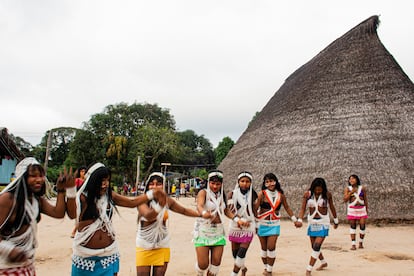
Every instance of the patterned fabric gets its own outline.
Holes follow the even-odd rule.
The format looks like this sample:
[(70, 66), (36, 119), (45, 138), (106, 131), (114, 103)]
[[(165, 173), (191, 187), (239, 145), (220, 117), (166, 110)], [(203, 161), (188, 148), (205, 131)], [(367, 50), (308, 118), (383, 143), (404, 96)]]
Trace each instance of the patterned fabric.
[(251, 242), (254, 236), (254, 232), (252, 231), (238, 230), (234, 230), (230, 232), (229, 233), (229, 241), (237, 243), (246, 243)]
[(34, 276), (36, 275), (35, 270), (35, 266), (32, 264), (30, 264), (26, 266), (12, 268), (4, 269), (0, 269), (0, 275), (5, 276)]
[(368, 218), (367, 212), (366, 210), (366, 206), (348, 206), (347, 211), (347, 219), (350, 220), (358, 220), (362, 218)]
[(327, 237), (329, 234), (329, 225), (319, 224), (313, 223), (308, 225), (307, 235), (311, 237)]
[(109, 276), (109, 275), (113, 276), (114, 274), (119, 272), (119, 252), (110, 256), (100, 257), (91, 257), (85, 258), (78, 256), (74, 255), (72, 258), (72, 271), (71, 275), (74, 276), (90, 275), (103, 276)]
[(194, 237), (193, 241), (196, 247), (205, 246), (217, 246), (226, 245), (225, 232), (222, 224), (214, 224), (197, 221), (195, 226), (194, 233)]

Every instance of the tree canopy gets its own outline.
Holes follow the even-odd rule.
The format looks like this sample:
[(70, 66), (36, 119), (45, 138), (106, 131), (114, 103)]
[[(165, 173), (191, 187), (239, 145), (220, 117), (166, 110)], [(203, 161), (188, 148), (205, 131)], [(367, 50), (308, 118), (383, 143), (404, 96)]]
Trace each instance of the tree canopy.
[[(130, 105), (121, 103), (105, 106), (102, 113), (93, 114), (88, 121), (83, 123), (82, 128), (61, 127), (50, 130), (46, 132), (40, 144), (34, 147), (19, 137), (14, 137), (21, 149), (25, 149), (25, 154), (35, 156), (40, 162), (45, 160), (49, 132), (51, 132), (50, 154), (48, 165), (49, 177), (53, 182), (57, 177), (58, 171), (64, 166), (71, 166), (76, 169), (81, 166), (89, 166), (96, 162), (102, 162), (111, 167), (114, 184), (119, 185), (126, 181), (135, 182), (137, 167), (137, 161), (139, 156), (141, 161), (139, 170), (143, 173), (141, 179), (145, 179), (153, 170), (161, 170), (161, 163), (166, 162), (175, 164), (174, 168), (177, 172), (187, 175), (197, 174), (197, 177), (207, 173), (207, 169), (215, 168), (215, 152), (209, 140), (202, 135), (197, 135), (193, 130), (175, 131), (175, 121), (168, 109), (161, 108), (156, 104), (145, 104), (134, 103)], [(221, 155), (225, 150), (224, 145), (230, 145), (225, 143), (218, 151)]]

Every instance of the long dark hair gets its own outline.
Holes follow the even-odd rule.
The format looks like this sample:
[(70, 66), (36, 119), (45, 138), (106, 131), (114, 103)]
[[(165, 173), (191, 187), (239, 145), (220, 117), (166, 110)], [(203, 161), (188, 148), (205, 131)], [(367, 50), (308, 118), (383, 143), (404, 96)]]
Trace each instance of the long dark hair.
[[(86, 192), (86, 198), (87, 206), (83, 217), (88, 218), (95, 218), (99, 217), (99, 213), (96, 206), (96, 201), (101, 198), (100, 192), (103, 178), (109, 178), (109, 182), (111, 179), (111, 172), (109, 168), (105, 167), (100, 167), (93, 171), (88, 180), (85, 188), (84, 192)], [(110, 204), (114, 205), (112, 199), (112, 191), (110, 187), (108, 187), (107, 194), (108, 200)]]
[(285, 194), (284, 193), (283, 189), (282, 189), (279, 181), (275, 174), (271, 173), (268, 173), (263, 177), (262, 190), (266, 190), (268, 188), (265, 185), (266, 180), (274, 180), (276, 184), (275, 183), (276, 190), (280, 192), (281, 194)]
[(322, 178), (318, 177), (313, 180), (309, 189), (310, 193), (311, 191), (311, 196), (313, 195), (316, 187), (321, 187), (322, 189), (322, 197), (323, 199), (327, 199), (327, 186), (325, 180)]
[[(25, 191), (27, 191), (28, 197), (31, 192), (29, 188), (27, 182), (30, 173), (39, 172), (41, 176), (45, 176), (45, 171), (43, 167), (39, 164), (29, 164), (26, 170), (23, 174), (18, 183), (11, 189), (8, 192), (15, 195), (16, 201), (17, 203), (15, 208), (16, 212), (16, 218), (14, 222), (11, 226), (12, 232), (16, 232), (20, 229), (21, 225), (31, 224), (31, 220), (29, 216), (25, 214)], [(43, 183), (41, 190), (32, 194), (38, 199), (45, 194), (46, 190), (46, 185), (47, 184)], [(40, 211), (35, 221), (39, 222), (41, 217)], [(20, 217), (24, 221), (21, 223)]]

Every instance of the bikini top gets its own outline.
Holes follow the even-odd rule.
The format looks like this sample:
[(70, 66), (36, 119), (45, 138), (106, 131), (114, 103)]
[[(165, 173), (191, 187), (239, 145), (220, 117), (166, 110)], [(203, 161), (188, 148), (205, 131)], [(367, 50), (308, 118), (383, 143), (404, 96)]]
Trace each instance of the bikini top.
[(312, 217), (310, 218), (314, 218), (318, 213), (319, 217), (325, 217), (329, 215), (320, 213), (319, 208), (320, 207), (324, 208), (328, 208), (329, 206), (328, 200), (323, 198), (322, 195), (319, 195), (318, 199), (316, 199), (314, 193), (312, 196), (311, 194), (310, 190), (309, 193), (307, 201), (307, 208), (314, 208), (314, 212), (308, 216)]
[(280, 219), (280, 215), (279, 210), (280, 210), (282, 201), (281, 202), (282, 197), (280, 192), (276, 191), (273, 192), (266, 189), (267, 190), (263, 190), (263, 194), (264, 196), (267, 200), (266, 204), (261, 203), (261, 208), (266, 209), (271, 209), (257, 216), (259, 219), (263, 219), (270, 215), (270, 220), (276, 220)]
[[(363, 201), (364, 192), (362, 190), (362, 186), (360, 185), (359, 184), (357, 192), (355, 192), (350, 196), (352, 197), (353, 195), (354, 199), (353, 201), (349, 203), (349, 206), (354, 206), (358, 204), (359, 205), (364, 205), (364, 199)], [(349, 190), (352, 191), (352, 186), (348, 186)]]

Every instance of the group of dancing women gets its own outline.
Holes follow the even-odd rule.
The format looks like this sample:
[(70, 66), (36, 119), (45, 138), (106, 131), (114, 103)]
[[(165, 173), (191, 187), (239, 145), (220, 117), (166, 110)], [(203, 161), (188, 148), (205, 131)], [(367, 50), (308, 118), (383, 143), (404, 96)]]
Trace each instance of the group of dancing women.
[[(0, 275), (36, 275), (34, 258), (37, 245), (37, 226), (43, 214), (56, 218), (62, 218), (66, 215), (76, 221), (73, 239), (71, 276), (94, 275), (110, 276), (119, 274), (120, 255), (111, 216), (118, 212), (117, 206), (133, 208), (138, 209), (136, 240), (136, 276), (165, 276), (170, 258), (169, 234), (167, 226), (168, 212), (172, 211), (186, 216), (195, 217), (193, 241), (196, 253), (196, 275), (218, 275), (227, 238), (231, 245), (232, 255), (234, 259), (231, 275), (246, 275), (247, 271), (245, 264), (246, 254), (255, 235), (259, 237), (261, 249), (260, 256), (264, 266), (263, 275), (271, 275), (276, 258), (276, 245), (280, 232), (280, 210), (282, 205), (296, 228), (302, 227), (302, 221), (307, 211), (308, 233), (310, 239), (312, 251), (305, 275), (310, 275), (316, 261), (320, 261), (319, 271), (328, 266), (320, 249), (329, 232), (330, 222), (329, 210), (332, 215), (335, 229), (339, 222), (332, 197), (323, 178), (315, 178), (304, 194), (300, 211), (296, 217), (290, 207), (276, 175), (269, 173), (264, 176), (261, 192), (257, 193), (252, 187), (253, 175), (246, 170), (239, 174), (234, 188), (227, 196), (224, 192), (222, 171), (215, 170), (208, 173), (207, 186), (196, 195), (197, 209), (184, 207), (165, 193), (165, 179), (163, 174), (154, 171), (147, 179), (144, 193), (138, 196), (130, 197), (118, 194), (111, 189), (111, 170), (102, 163), (97, 163), (88, 168), (80, 186), (71, 169), (61, 172), (56, 183), (57, 198), (54, 206), (45, 196), (46, 189), (44, 168), (33, 158), (29, 157), (21, 161), (16, 168), (16, 178), (0, 192)], [(351, 250), (356, 250), (356, 229), (358, 223), (360, 227), (358, 248), (362, 248), (368, 209), (366, 188), (361, 185), (358, 175), (351, 175), (348, 180), (349, 185), (345, 188), (343, 200), (348, 203), (347, 218), (350, 224)], [(224, 226), (224, 216), (231, 220), (227, 232)]]

